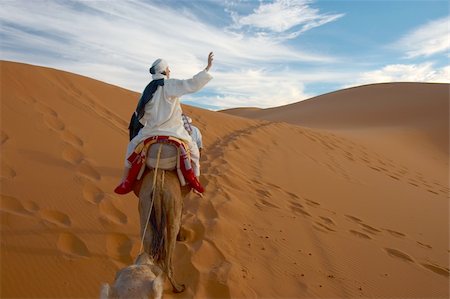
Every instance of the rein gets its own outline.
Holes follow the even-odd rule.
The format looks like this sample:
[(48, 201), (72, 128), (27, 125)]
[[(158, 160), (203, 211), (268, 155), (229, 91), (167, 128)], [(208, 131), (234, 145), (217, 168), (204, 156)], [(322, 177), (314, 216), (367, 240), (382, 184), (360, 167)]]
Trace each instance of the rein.
[[(148, 227), (153, 206), (154, 199), (156, 192), (156, 184), (157, 174), (160, 158), (160, 156), (162, 148), (162, 144), (160, 144), (157, 155), (157, 159), (156, 164), (154, 170), (153, 183), (153, 187), (151, 201), (150, 205), (146, 224), (144, 230), (141, 240), (141, 245), (138, 256), (139, 255), (143, 252), (144, 240), (145, 235)], [(163, 174), (164, 176), (164, 171)]]

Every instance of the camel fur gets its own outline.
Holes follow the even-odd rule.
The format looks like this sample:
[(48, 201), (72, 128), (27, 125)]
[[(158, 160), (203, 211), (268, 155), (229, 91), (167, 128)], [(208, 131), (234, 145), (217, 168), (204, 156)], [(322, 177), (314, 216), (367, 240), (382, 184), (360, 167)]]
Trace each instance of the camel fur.
[(156, 266), (146, 252), (141, 253), (134, 264), (122, 269), (117, 272), (114, 284), (111, 286), (108, 284), (104, 284), (101, 290), (100, 299), (161, 299), (162, 297), (164, 280), (163, 276), (163, 272), (160, 267)]
[[(157, 171), (155, 187), (153, 186), (154, 174), (155, 170), (153, 169), (144, 174), (139, 192), (139, 208), (141, 235), (143, 237), (143, 249), (150, 257), (162, 270), (167, 276), (173, 288), (173, 291), (177, 293), (184, 291), (185, 286), (176, 282), (173, 273), (173, 264), (172, 260), (178, 233), (180, 229), (184, 197), (189, 193), (190, 188), (181, 186), (176, 171), (159, 170)], [(151, 214), (147, 229), (145, 228), (149, 215), (151, 209)], [(147, 158), (152, 158), (150, 154)]]

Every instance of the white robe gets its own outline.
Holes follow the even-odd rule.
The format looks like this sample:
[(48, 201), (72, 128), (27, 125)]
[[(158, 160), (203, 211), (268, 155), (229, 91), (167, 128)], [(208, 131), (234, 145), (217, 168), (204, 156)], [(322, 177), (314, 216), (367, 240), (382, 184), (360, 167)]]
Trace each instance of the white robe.
[(185, 80), (171, 79), (164, 80), (164, 86), (159, 86), (155, 92), (151, 100), (146, 104), (144, 116), (139, 120), (144, 126), (134, 138), (128, 143), (125, 164), (129, 168), (131, 166), (127, 159), (132, 153), (137, 145), (148, 137), (162, 135), (175, 137), (181, 139), (187, 143), (190, 151), (194, 172), (196, 176), (200, 176), (199, 157), (199, 151), (197, 145), (192, 139), (188, 132), (185, 130), (182, 118), (182, 111), (179, 98), (180, 96), (198, 91), (210, 81), (212, 77), (207, 71), (203, 70), (190, 79)]
[(202, 139), (202, 135), (199, 129), (193, 125), (191, 123), (192, 132), (190, 134), (191, 137), (196, 144), (199, 149), (203, 148)]

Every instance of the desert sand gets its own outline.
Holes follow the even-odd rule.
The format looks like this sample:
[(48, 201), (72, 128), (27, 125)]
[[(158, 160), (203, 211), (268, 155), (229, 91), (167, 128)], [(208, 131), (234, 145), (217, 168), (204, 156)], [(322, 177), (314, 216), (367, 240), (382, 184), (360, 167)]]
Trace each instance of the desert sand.
[[(205, 143), (201, 180), (206, 188), (205, 199), (190, 194), (185, 200), (183, 223), (186, 240), (177, 243), (175, 258), (175, 276), (188, 287), (184, 293), (175, 295), (166, 282), (164, 298), (354, 298), (358, 297), (449, 298), (449, 255), (448, 106), (449, 85), (408, 83), (360, 87), (341, 91), (291, 105), (267, 110), (251, 109), (227, 111), (244, 117), (184, 106), (184, 110), (202, 131)], [(117, 270), (133, 262), (140, 246), (137, 198), (132, 194), (121, 196), (112, 193), (121, 176), (125, 149), (128, 139), (127, 124), (140, 94), (82, 76), (47, 68), (3, 61), (1, 65), (1, 298), (96, 298), (103, 282), (113, 282)]]

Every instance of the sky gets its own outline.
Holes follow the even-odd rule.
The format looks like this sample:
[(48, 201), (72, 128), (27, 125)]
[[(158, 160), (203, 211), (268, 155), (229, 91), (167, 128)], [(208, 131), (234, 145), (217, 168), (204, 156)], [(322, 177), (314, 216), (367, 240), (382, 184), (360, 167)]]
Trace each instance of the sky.
[[(450, 83), (450, 2), (443, 0), (315, 0), (274, 0), (270, 1), (220, 0), (147, 1), (139, 0), (80, 1), (0, 0), (0, 59), (50, 67), (83, 75), (141, 93), (151, 79), (148, 69), (154, 60), (162, 58), (168, 61), (172, 78), (188, 79), (205, 68), (209, 51), (215, 52), (214, 64), (210, 72), (214, 78), (199, 92), (181, 97), (182, 103), (213, 110), (240, 107), (274, 107), (296, 102), (340, 89), (367, 84), (386, 82), (431, 82)], [(124, 99), (137, 102), (138, 99)]]

